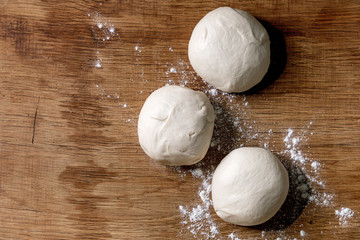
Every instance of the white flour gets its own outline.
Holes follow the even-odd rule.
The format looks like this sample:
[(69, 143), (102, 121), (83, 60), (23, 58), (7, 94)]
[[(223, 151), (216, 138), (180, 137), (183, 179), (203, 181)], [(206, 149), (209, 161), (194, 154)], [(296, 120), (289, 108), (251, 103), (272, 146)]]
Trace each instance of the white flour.
[[(114, 26), (109, 19), (105, 18), (103, 15), (98, 12), (95, 11), (93, 12), (88, 13), (88, 17), (92, 20), (95, 25), (96, 26), (92, 26), (92, 32), (98, 42), (97, 45), (111, 41), (115, 39), (119, 41), (120, 37), (116, 32), (116, 30)], [(102, 67), (102, 60), (100, 56), (99, 55), (99, 51), (96, 51), (97, 58), (93, 60), (93, 66), (94, 66), (99, 69), (103, 68)]]
[(207, 239), (214, 238), (219, 234), (219, 231), (211, 216), (210, 212), (210, 208), (212, 204), (210, 197), (211, 188), (211, 184), (212, 174), (203, 174), (203, 171), (199, 168), (190, 171), (195, 178), (200, 178), (202, 181), (202, 183), (198, 190), (199, 203), (192, 206), (186, 206), (180, 205), (179, 210), (182, 218), (181, 222), (185, 229), (192, 233), (195, 238), (203, 239)]
[[(326, 182), (321, 178), (320, 174), (323, 164), (318, 160), (314, 160), (306, 156), (302, 149), (306, 149), (307, 142), (310, 136), (314, 134), (311, 130), (314, 121), (309, 121), (309, 123), (300, 130), (295, 130), (291, 128), (285, 129), (283, 141), (284, 147), (282, 151), (278, 151), (272, 147), (271, 140), (275, 137), (272, 129), (266, 129), (258, 127), (255, 120), (246, 120), (247, 110), (251, 108), (246, 96), (236, 95), (221, 92), (207, 84), (206, 86), (199, 89), (207, 94), (214, 107), (217, 118), (215, 122), (215, 128), (213, 138), (210, 147), (216, 149), (219, 153), (226, 154), (235, 148), (245, 146), (249, 142), (254, 139), (258, 141), (260, 146), (268, 149), (279, 155), (281, 159), (290, 159), (287, 164), (296, 167), (288, 172), (292, 177), (292, 184), (296, 187), (295, 192), (298, 197), (297, 202), (308, 201), (315, 207), (325, 207), (332, 208), (334, 205), (334, 194), (326, 192)], [(181, 178), (185, 176), (186, 172), (190, 172), (194, 178), (200, 178), (202, 182), (197, 193), (199, 200), (193, 203), (180, 205), (179, 209), (182, 219), (181, 223), (183, 227), (179, 235), (189, 232), (195, 239), (228, 239), (239, 240), (241, 238), (236, 230), (240, 229), (234, 226), (234, 232), (227, 236), (222, 235), (214, 219), (211, 218), (212, 206), (210, 188), (212, 176), (212, 172), (204, 172), (201, 168), (203, 163), (200, 162), (197, 169), (188, 171), (177, 168)], [(189, 80), (198, 81), (196, 73), (190, 71), (188, 66), (181, 58), (177, 64), (165, 63), (168, 70), (164, 73), (168, 79), (168, 84), (173, 84), (185, 86)], [(286, 230), (270, 231), (262, 231), (257, 238), (273, 238), (277, 235), (276, 239), (293, 239), (288, 236)], [(334, 213), (339, 219), (339, 225), (345, 225), (354, 214), (351, 210), (344, 208)], [(298, 231), (300, 240), (311, 236), (303, 230)], [(231, 144), (224, 144), (224, 135)], [(235, 99), (237, 99), (237, 103), (234, 105)], [(294, 206), (295, 211), (298, 206)], [(223, 110), (225, 105), (226, 111)]]
[[(97, 11), (92, 12), (88, 13), (88, 17), (93, 21), (94, 25), (92, 29), (93, 34), (99, 42), (96, 44), (104, 44), (109, 41), (113, 41), (115, 40), (120, 41), (120, 35), (116, 32), (116, 28), (109, 18), (107, 18)], [(126, 109), (130, 108), (129, 104), (125, 102), (126, 99), (120, 97), (120, 93), (110, 93), (110, 91), (104, 89), (98, 82), (95, 86), (98, 90), (100, 95), (105, 97), (109, 99), (110, 101), (117, 102), (118, 105), (123, 108)], [(96, 52), (96, 57), (93, 62), (93, 66), (97, 69), (101, 69), (105, 67), (103, 64), (103, 60), (101, 56), (101, 47)], [(138, 42), (134, 48), (136, 55), (142, 54), (143, 49)], [(135, 119), (128, 118), (126, 115), (123, 120), (128, 123), (133, 121)], [(138, 92), (141, 94), (144, 92), (142, 90)], [(139, 61), (138, 57), (135, 61)]]
[(135, 51), (136, 51), (140, 53), (142, 52), (142, 50), (139, 45), (137, 45), (134, 47)]
[(95, 64), (95, 67), (100, 68), (102, 67), (101, 62), (101, 60), (97, 60)]
[(114, 26), (109, 19), (105, 18), (103, 15), (98, 12), (95, 11), (93, 12), (88, 13), (88, 17), (92, 19), (96, 26), (95, 29), (93, 26), (92, 30), (94, 34), (100, 42), (101, 41), (105, 42), (115, 38), (120, 39), (119, 35), (117, 34)]
[[(195, 79), (196, 81), (197, 77), (194, 72), (189, 71), (190, 66), (188, 64), (187, 65), (183, 59), (178, 59), (177, 63), (176, 64), (170, 63), (168, 62), (163, 65), (166, 69), (165, 74), (167, 78), (167, 85), (174, 85), (174, 84), (182, 86), (186, 86), (188, 83), (189, 79)], [(173, 50), (170, 46), (169, 51), (173, 53)]]
[(339, 225), (343, 226), (348, 224), (348, 222), (354, 215), (354, 211), (349, 208), (345, 208), (343, 207), (339, 210), (335, 210), (335, 214), (336, 216), (339, 220)]
[(287, 149), (283, 152), (288, 153), (290, 153), (292, 161), (293, 160), (299, 162), (302, 164), (304, 164), (307, 160), (303, 155), (301, 150), (299, 150), (297, 146), (302, 139), (302, 137), (293, 137), (294, 130), (293, 132), (293, 130), (289, 128), (287, 131), (287, 134), (285, 138), (284, 139), (285, 144), (286, 142), (286, 147)]
[(228, 236), (230, 240), (240, 240), (240, 239), (236, 237), (234, 233), (229, 234)]

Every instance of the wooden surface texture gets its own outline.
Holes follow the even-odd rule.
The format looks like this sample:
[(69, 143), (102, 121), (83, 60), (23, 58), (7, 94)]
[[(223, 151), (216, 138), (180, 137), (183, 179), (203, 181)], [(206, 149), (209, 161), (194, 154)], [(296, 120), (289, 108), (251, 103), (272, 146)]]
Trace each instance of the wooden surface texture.
[[(190, 175), (189, 168), (175, 169), (158, 165), (148, 158), (140, 148), (137, 138), (137, 118), (143, 102), (152, 91), (167, 84), (184, 84), (191, 88), (207, 92), (213, 104), (223, 106), (218, 118), (223, 120), (215, 130), (223, 148), (212, 147), (201, 166), (205, 171), (209, 162), (215, 167), (227, 151), (240, 146), (267, 146), (287, 165), (293, 164), (284, 144), (284, 139), (291, 128), (295, 134), (303, 134), (296, 148), (310, 161), (321, 163), (321, 167), (314, 174), (309, 163), (302, 170), (326, 183), (324, 189), (312, 184), (313, 190), (333, 195), (330, 205), (325, 206), (309, 201), (295, 219), (285, 228), (278, 230), (240, 227), (223, 223), (210, 207), (211, 216), (219, 231), (214, 239), (230, 239), (229, 234), (234, 233), (240, 239), (360, 239), (360, 146), (360, 1), (354, 0), (301, 1), (285, 0), (203, 1), (119, 1), (76, 0), (68, 1), (46, 0), (0, 0), (0, 239), (206, 239), (206, 234), (192, 234), (190, 225), (184, 225), (179, 206), (195, 207), (200, 200), (197, 192), (203, 181)], [(245, 10), (257, 17), (268, 29), (272, 39), (272, 72), (262, 87), (250, 93), (212, 97), (207, 86), (194, 72), (187, 57), (187, 44), (194, 26), (206, 13), (220, 6), (229, 6)], [(354, 216), (348, 219), (348, 224), (340, 225), (334, 211), (346, 206), (354, 211)], [(237, 112), (241, 112), (240, 124), (245, 135), (232, 127), (232, 116), (240, 116)], [(231, 138), (232, 134), (240, 134), (240, 138)], [(302, 229), (306, 236), (299, 235)]]

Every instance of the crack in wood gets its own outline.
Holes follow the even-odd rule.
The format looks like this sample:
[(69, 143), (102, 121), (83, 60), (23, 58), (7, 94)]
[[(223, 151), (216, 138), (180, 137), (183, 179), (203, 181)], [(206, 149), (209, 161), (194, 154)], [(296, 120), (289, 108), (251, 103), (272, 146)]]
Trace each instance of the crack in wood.
[(32, 142), (33, 145), (34, 143), (35, 138), (36, 124), (37, 117), (38, 111), (38, 109), (40, 98), (39, 96), (38, 101), (35, 112), (34, 116), (33, 127)]

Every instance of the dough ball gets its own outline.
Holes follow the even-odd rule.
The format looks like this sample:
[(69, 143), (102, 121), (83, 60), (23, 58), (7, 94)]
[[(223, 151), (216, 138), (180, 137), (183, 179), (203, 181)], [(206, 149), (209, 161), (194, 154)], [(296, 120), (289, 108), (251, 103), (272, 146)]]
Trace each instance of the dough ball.
[(286, 198), (289, 187), (288, 173), (280, 161), (269, 151), (261, 148), (243, 147), (232, 151), (223, 159), (215, 171), (212, 182), (212, 196), (214, 208), (218, 216), (227, 222), (244, 226), (251, 226), (260, 224), (265, 222), (275, 215), (282, 205)]
[(196, 163), (203, 159), (209, 147), (213, 132), (215, 115), (214, 110), (209, 100), (205, 94), (185, 87), (175, 86), (165, 86), (155, 91), (148, 97), (143, 106), (140, 113), (138, 123), (138, 133), (140, 145), (147, 155), (165, 165), (177, 166), (182, 165), (191, 165)]
[(230, 92), (243, 92), (250, 89), (261, 81), (268, 69), (270, 62), (270, 42), (268, 34), (265, 28), (251, 15), (244, 11), (227, 7), (220, 7), (210, 12), (204, 17), (199, 22), (194, 29), (191, 36), (188, 47), (188, 54), (190, 62), (195, 71), (206, 81), (215, 87), (223, 91)]

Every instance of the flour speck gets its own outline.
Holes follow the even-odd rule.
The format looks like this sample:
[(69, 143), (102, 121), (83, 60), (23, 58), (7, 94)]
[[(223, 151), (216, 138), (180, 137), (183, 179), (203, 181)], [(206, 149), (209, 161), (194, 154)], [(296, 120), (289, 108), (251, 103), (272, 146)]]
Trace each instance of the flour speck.
[(214, 88), (212, 89), (210, 89), (209, 92), (212, 96), (216, 96), (218, 92), (218, 90)]
[(105, 17), (100, 13), (96, 11), (94, 11), (87, 14), (93, 21), (96, 25), (96, 28), (92, 27), (91, 29), (93, 35), (95, 39), (101, 39), (104, 43), (115, 38), (116, 40), (116, 38), (120, 40), (120, 36), (116, 33), (115, 28), (115, 27), (111, 22), (111, 20)]
[(193, 177), (197, 178), (201, 178), (203, 176), (203, 172), (201, 168), (197, 168), (193, 170), (190, 170), (191, 173)]
[(344, 207), (343, 207), (339, 210), (335, 210), (335, 214), (336, 216), (339, 220), (339, 225), (343, 226), (348, 224), (349, 219), (351, 219), (354, 215), (354, 211), (352, 209)]
[(228, 235), (228, 236), (230, 240), (239, 240), (241, 239), (237, 238), (235, 234), (234, 233), (234, 232)]
[(99, 61), (98, 60), (95, 64), (95, 67), (100, 68), (102, 68), (101, 62)]
[(314, 160), (311, 164), (311, 168), (312, 167), (314, 171), (318, 170), (321, 165), (319, 162), (315, 161)]

